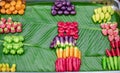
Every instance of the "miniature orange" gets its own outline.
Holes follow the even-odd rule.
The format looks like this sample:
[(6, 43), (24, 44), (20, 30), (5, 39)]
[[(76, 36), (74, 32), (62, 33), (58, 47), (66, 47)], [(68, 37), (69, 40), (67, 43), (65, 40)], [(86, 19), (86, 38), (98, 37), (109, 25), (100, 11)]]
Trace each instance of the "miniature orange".
[(15, 6), (16, 10), (20, 10), (21, 9), (21, 5), (17, 5)]
[(4, 8), (3, 7), (0, 11), (2, 14), (6, 14), (4, 13), (6, 12)]
[(10, 8), (10, 11), (14, 11), (15, 9), (14, 5), (13, 7), (12, 5)]
[(5, 5), (5, 1), (0, 1), (0, 6), (4, 6)]
[(25, 7), (25, 4), (22, 4), (22, 9), (25, 9), (26, 5)]
[(22, 9), (17, 12), (22, 15), (23, 13), (24, 15), (24, 10)]
[(10, 4), (8, 3), (5, 4), (5, 9), (8, 9), (10, 6)]
[(13, 0), (9, 3), (13, 6), (16, 5), (16, 1), (14, 0)]
[(13, 14), (17, 14), (18, 12), (19, 11), (15, 10), (14, 9)]
[(11, 14), (11, 12), (8, 8), (6, 11), (6, 14)]

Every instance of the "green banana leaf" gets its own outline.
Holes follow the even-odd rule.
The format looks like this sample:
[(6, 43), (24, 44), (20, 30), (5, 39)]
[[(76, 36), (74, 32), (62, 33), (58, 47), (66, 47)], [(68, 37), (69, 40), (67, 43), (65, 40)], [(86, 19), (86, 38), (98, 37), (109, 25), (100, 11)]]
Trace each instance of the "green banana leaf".
[[(22, 33), (10, 34), (0, 34), (0, 40), (3, 40), (4, 36), (7, 35), (23, 35), (25, 38), (25, 42), (24, 40), (25, 46), (24, 44), (25, 53), (22, 55), (4, 55), (2, 51), (3, 49), (3, 45), (2, 47), (3, 42), (0, 42), (0, 63), (9, 63), (11, 66), (13, 63), (17, 64), (17, 72), (41, 72), (45, 71), (50, 72), (54, 72), (55, 70), (55, 65), (56, 55), (55, 50), (49, 48), (50, 43), (52, 40), (57, 34), (57, 22), (60, 21), (77, 21), (79, 24), (79, 38), (77, 41), (77, 45), (81, 51), (82, 53), (82, 60), (81, 71), (102, 71), (102, 62), (101, 64), (102, 58), (105, 54), (105, 49), (110, 47), (109, 44), (108, 38), (107, 37), (102, 35), (101, 33), (101, 29), (99, 25), (94, 23), (93, 22), (91, 18), (92, 17), (94, 8), (97, 8), (102, 6), (104, 6), (100, 4), (84, 3), (73, 3), (76, 7), (77, 15), (73, 16), (72, 15), (66, 16), (63, 15), (59, 16), (52, 16), (51, 13), (51, 6), (54, 4), (50, 3), (30, 3), (28, 4), (24, 15), (1, 15), (1, 17), (6, 17), (4, 18), (11, 17), (12, 17), (14, 21), (18, 21), (22, 22), (23, 26), (23, 31)], [(110, 21), (115, 21), (120, 23), (120, 18), (116, 13), (112, 16), (112, 20)]]

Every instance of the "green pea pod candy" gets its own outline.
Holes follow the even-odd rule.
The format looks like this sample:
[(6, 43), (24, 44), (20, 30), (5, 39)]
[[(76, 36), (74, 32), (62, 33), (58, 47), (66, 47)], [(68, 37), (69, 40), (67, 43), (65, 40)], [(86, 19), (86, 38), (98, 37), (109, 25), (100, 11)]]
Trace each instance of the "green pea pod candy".
[(106, 67), (107, 59), (104, 55), (102, 62), (103, 68), (105, 71), (107, 67), (107, 65)]
[(118, 67), (117, 63), (118, 65), (117, 60), (117, 56), (115, 56), (113, 57), (114, 61), (114, 66), (116, 71), (118, 68)]
[(118, 56), (118, 65), (120, 71), (120, 56)]
[(109, 70), (111, 70), (110, 62), (109, 61), (109, 57), (107, 57), (107, 65)]
[(116, 70), (114, 68), (114, 64), (113, 59), (110, 55), (109, 59), (110, 65), (112, 69), (112, 70)]

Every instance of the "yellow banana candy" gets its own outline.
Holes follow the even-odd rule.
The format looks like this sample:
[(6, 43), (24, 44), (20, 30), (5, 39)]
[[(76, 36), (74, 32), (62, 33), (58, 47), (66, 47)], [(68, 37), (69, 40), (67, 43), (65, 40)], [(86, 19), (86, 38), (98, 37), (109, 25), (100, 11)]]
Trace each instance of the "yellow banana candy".
[(104, 18), (104, 13), (102, 12), (101, 11), (100, 16), (101, 22)]
[(99, 21), (100, 17), (100, 15), (98, 14), (95, 15), (96, 21)]
[(96, 18), (94, 14), (92, 17), (92, 18), (95, 23), (96, 23)]
[(103, 13), (106, 13), (107, 11), (107, 6), (103, 6), (102, 9)]
[(97, 8), (96, 10), (95, 8), (94, 13), (97, 14), (98, 12)]
[(111, 15), (107, 12), (105, 15), (105, 19), (108, 19), (110, 16)]
[(98, 13), (101, 13), (102, 11), (101, 7), (100, 9), (99, 7), (97, 10)]

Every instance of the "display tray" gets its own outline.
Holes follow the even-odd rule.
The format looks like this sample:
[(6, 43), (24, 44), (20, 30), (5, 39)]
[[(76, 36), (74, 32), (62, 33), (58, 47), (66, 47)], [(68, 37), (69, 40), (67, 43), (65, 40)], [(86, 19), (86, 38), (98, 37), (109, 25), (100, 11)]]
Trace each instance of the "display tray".
[[(24, 15), (2, 15), (1, 13), (1, 17), (6, 17), (4, 18), (11, 17), (12, 17), (14, 21), (18, 21), (22, 22), (23, 26), (23, 31), (22, 33), (10, 34), (0, 34), (0, 40), (3, 40), (4, 36), (7, 35), (23, 35), (25, 38), (24, 45), (25, 53), (22, 55), (4, 55), (2, 51), (3, 49), (3, 42), (0, 42), (0, 63), (9, 63), (11, 66), (13, 63), (17, 64), (17, 72), (54, 72), (55, 70), (55, 64), (54, 64), (57, 57), (56, 56), (55, 50), (49, 48), (50, 43), (54, 37), (55, 36), (57, 35), (57, 22), (60, 21), (77, 21), (79, 24), (79, 38), (77, 41), (77, 45), (80, 49), (82, 53), (82, 61), (81, 70), (82, 72), (89, 71), (103, 71), (102, 66), (101, 61), (102, 63), (102, 57), (105, 56), (105, 50), (106, 48), (110, 48), (109, 42), (107, 37), (102, 35), (100, 25), (93, 22), (91, 18), (94, 12), (94, 9), (99, 7), (103, 6), (102, 4), (84, 3), (76, 2), (72, 3), (75, 4), (76, 8), (77, 14), (73, 16), (74, 15), (70, 15), (66, 16), (64, 15), (58, 16), (60, 15), (54, 16), (52, 16), (51, 13), (51, 5), (52, 7), (53, 3), (43, 3), (39, 2), (37, 3), (27, 3), (27, 5), (26, 10)], [(120, 16), (119, 16), (115, 13), (112, 17), (111, 22), (118, 22), (119, 25), (120, 23)], [(120, 24), (119, 27), (120, 29)]]

